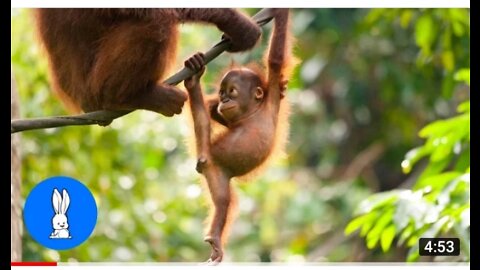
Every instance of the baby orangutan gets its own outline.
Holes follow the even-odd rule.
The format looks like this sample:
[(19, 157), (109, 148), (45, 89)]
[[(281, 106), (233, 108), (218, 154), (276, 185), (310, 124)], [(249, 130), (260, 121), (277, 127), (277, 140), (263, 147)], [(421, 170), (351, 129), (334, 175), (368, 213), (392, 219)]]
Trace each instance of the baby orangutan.
[[(208, 262), (213, 263), (221, 262), (223, 257), (223, 246), (226, 240), (226, 227), (232, 217), (232, 206), (233, 202), (230, 184), (231, 178), (243, 176), (259, 168), (271, 155), (278, 142), (277, 138), (288, 133), (286, 129), (287, 125), (281, 125), (283, 129), (279, 128), (278, 120), (285, 102), (283, 98), (287, 82), (285, 78), (292, 63), (288, 33), (288, 21), (289, 13), (288, 9), (274, 9), (274, 15), (275, 21), (269, 50), (266, 76), (261, 72), (246, 68), (236, 68), (229, 70), (223, 78), (216, 98), (205, 102), (199, 81), (205, 70), (205, 62), (203, 53), (197, 53), (185, 62), (185, 66), (199, 72), (184, 82), (189, 94), (191, 111), (193, 117), (198, 159), (197, 166), (197, 171), (205, 176), (213, 203), (213, 215), (205, 240), (212, 246), (212, 253)], [(225, 132), (217, 136), (211, 136), (211, 119), (227, 127)]]

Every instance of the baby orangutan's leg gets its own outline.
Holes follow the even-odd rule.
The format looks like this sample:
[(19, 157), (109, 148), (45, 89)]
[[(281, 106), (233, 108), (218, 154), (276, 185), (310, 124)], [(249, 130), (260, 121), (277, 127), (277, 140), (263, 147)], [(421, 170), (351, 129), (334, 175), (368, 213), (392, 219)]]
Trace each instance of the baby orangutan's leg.
[(205, 175), (210, 193), (213, 205), (214, 206), (210, 224), (206, 236), (204, 240), (210, 244), (212, 248), (212, 252), (209, 261), (207, 262), (216, 264), (222, 261), (223, 257), (223, 245), (225, 241), (226, 228), (232, 213), (232, 208), (233, 202), (231, 194), (230, 179), (216, 166), (208, 163), (203, 170), (203, 174)]

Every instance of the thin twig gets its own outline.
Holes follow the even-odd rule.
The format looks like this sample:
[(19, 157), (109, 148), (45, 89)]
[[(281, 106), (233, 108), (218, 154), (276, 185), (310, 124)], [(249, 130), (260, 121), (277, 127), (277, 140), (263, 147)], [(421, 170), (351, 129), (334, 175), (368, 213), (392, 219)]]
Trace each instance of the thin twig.
[[(42, 118), (23, 119), (11, 120), (11, 134), (18, 132), (29, 130), (50, 128), (77, 125), (91, 125), (96, 124), (102, 126), (108, 126), (112, 121), (133, 111), (125, 110), (121, 111), (98, 111), (86, 113), (78, 115), (64, 116), (57, 116)], [(205, 61), (208, 63), (217, 57), (230, 47), (231, 43), (229, 40), (222, 40), (205, 53)], [(176, 85), (179, 83), (195, 74), (195, 72), (187, 68), (184, 68), (166, 80), (164, 83), (171, 85)], [(251, 18), (261, 27), (273, 19), (271, 9), (262, 9)]]

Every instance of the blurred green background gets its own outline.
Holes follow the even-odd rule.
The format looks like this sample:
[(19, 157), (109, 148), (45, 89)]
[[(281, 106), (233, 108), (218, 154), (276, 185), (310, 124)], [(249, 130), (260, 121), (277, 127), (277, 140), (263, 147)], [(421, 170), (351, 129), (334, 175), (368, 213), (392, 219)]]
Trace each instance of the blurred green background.
[[(226, 250), (226, 261), (257, 262), (321, 261), (326, 262), (440, 260), (469, 261), (469, 175), (470, 122), (469, 117), (470, 9), (292, 9), (292, 31), (296, 39), (295, 54), (301, 61), (289, 83), (288, 98), (292, 104), (291, 126), (286, 158), (279, 159), (253, 182), (235, 184), (239, 197), (239, 215), (233, 226)], [(97, 126), (71, 127), (22, 132), (22, 198), (40, 181), (53, 175), (67, 175), (81, 180), (93, 192), (99, 209), (97, 226), (91, 237), (77, 248), (60, 252), (43, 248), (24, 231), (23, 240), (23, 261), (128, 261), (191, 262), (207, 260), (210, 248), (203, 241), (203, 226), (207, 213), (207, 205), (193, 159), (187, 152), (185, 142), (190, 133), (186, 115), (167, 118), (148, 111), (135, 111), (105, 128)], [(69, 114), (49, 89), (46, 60), (36, 43), (28, 10), (12, 9), (12, 66), (18, 87), (22, 118)], [(196, 52), (208, 50), (221, 35), (216, 27), (181, 25), (181, 39), (176, 69), (180, 69), (184, 59)], [(462, 257), (415, 257), (416, 240), (423, 235), (462, 237)], [(209, 64), (204, 80), (205, 88), (213, 90), (222, 69), (234, 62), (243, 63), (261, 58), (266, 48), (271, 25), (266, 25), (261, 45), (251, 52), (237, 55), (224, 54)], [(419, 135), (423, 127), (435, 121), (451, 117)], [(259, 9), (245, 9), (251, 16)], [(459, 116), (456, 108), (463, 103)]]

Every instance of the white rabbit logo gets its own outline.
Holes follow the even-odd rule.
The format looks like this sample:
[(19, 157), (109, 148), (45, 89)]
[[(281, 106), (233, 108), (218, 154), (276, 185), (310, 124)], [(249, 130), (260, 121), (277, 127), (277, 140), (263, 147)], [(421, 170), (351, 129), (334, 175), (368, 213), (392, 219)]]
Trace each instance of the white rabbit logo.
[(54, 230), (51, 234), (49, 238), (67, 238), (67, 239), (71, 238), (68, 228), (69, 228), (69, 223), (68, 225), (66, 213), (70, 203), (70, 198), (66, 189), (63, 189), (63, 197), (55, 187), (52, 197), (52, 202), (55, 213), (55, 215), (52, 220), (52, 225)]

